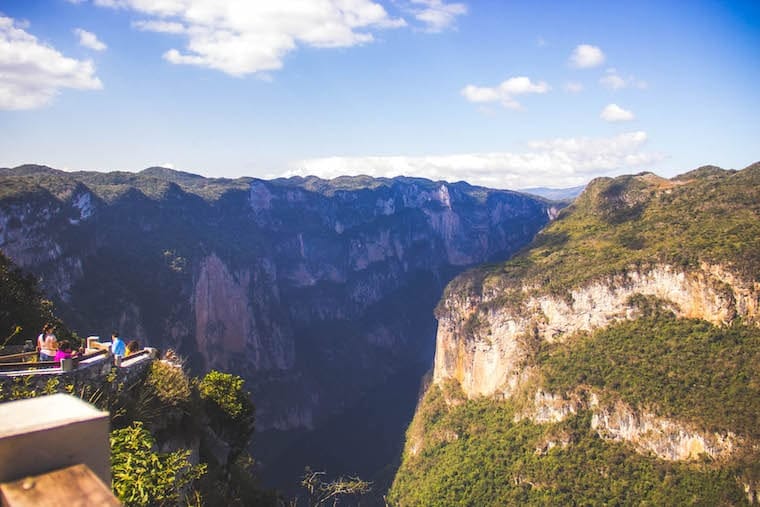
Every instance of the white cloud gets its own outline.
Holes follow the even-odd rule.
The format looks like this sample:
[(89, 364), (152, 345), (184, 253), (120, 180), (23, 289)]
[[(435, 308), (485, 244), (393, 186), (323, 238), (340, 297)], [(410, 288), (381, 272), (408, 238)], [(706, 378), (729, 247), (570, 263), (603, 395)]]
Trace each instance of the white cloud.
[[(406, 26), (404, 19), (390, 17), (382, 5), (372, 0), (288, 0), (268, 1), (234, 0), (94, 0), (97, 5), (114, 8), (132, 9), (148, 18), (134, 23), (137, 29), (164, 33), (183, 34), (188, 38), (185, 48), (172, 48), (164, 53), (164, 58), (171, 63), (186, 64), (215, 69), (236, 76), (282, 69), (284, 57), (301, 46), (324, 48), (350, 47), (374, 41), (373, 31)], [(433, 9), (437, 6), (445, 10), (446, 5), (431, 0)]]
[(94, 64), (90, 60), (84, 61), (68, 58), (52, 47), (39, 42), (37, 38), (25, 31), (13, 18), (0, 16), (0, 109), (9, 110), (21, 110), (39, 108), (50, 102), (62, 88), (68, 88), (89, 90), (102, 88), (102, 84), (95, 74)]
[(456, 17), (467, 13), (467, 6), (462, 3), (447, 3), (441, 0), (412, 0), (413, 4), (422, 6), (422, 8), (413, 8), (412, 11), (417, 20), (425, 23), (427, 30), (431, 32), (440, 32), (450, 27), (455, 23)]
[(312, 174), (325, 178), (333, 178), (338, 176), (366, 174), (375, 177), (390, 177), (402, 175), (423, 177), (435, 180), (457, 181), (464, 180), (472, 184), (498, 188), (525, 188), (538, 186), (569, 187), (584, 184), (594, 177), (636, 172), (663, 159), (662, 154), (643, 151), (648, 135), (641, 130), (606, 138), (561, 138), (529, 142), (526, 151), (516, 152), (469, 153), (435, 156), (421, 156), (333, 157), (302, 160), (290, 165), (294, 168), (281, 176), (307, 175)]
[(614, 69), (608, 69), (606, 73), (599, 81), (602, 85), (610, 89), (616, 90), (626, 87), (626, 81), (617, 74)]
[(514, 95), (519, 95), (531, 93), (543, 94), (549, 91), (550, 87), (546, 82), (542, 81), (534, 84), (528, 77), (522, 76), (507, 79), (495, 87), (481, 87), (473, 85), (467, 85), (460, 92), (468, 101), (477, 103), (500, 102), (505, 108), (514, 109), (519, 109), (522, 105), (514, 99)]
[(641, 89), (645, 89), (648, 85), (645, 81), (639, 80), (632, 76), (625, 78), (621, 77), (615, 68), (610, 68), (605, 71), (605, 75), (601, 77), (599, 81), (601, 85), (613, 90), (616, 90), (628, 87), (633, 87)]
[(619, 122), (630, 121), (635, 118), (634, 114), (630, 110), (626, 110), (617, 105), (613, 103), (608, 105), (604, 108), (600, 114), (600, 118), (608, 122)]
[(77, 28), (72, 31), (79, 37), (79, 44), (84, 47), (97, 51), (103, 51), (107, 49), (107, 45), (100, 41), (94, 33), (85, 30), (80, 28)]
[(185, 33), (187, 30), (183, 23), (152, 20), (139, 20), (132, 23), (132, 27), (142, 31), (149, 31), (162, 33), (181, 34)]
[(584, 87), (582, 83), (578, 82), (567, 82), (564, 87), (567, 92), (572, 93), (578, 93), (584, 90)]
[(605, 55), (599, 47), (586, 44), (581, 44), (576, 47), (571, 55), (570, 60), (571, 66), (578, 68), (591, 68), (601, 65), (605, 60)]

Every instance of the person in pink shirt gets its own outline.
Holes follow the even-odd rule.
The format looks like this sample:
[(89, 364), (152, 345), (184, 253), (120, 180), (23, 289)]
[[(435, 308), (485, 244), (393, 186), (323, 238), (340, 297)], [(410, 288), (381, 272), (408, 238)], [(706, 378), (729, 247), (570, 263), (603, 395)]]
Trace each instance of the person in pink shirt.
[(72, 348), (70, 342), (67, 340), (62, 340), (55, 354), (54, 359), (55, 362), (59, 362), (63, 359), (72, 358), (73, 354)]

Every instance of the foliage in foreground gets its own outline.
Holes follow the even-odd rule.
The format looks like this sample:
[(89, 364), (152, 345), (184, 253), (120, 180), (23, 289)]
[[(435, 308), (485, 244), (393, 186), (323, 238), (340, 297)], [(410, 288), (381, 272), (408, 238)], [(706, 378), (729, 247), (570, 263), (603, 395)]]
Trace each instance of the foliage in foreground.
[(514, 421), (515, 410), (510, 402), (483, 399), (467, 401), (453, 393), (445, 393), (437, 386), (432, 386), (426, 394), (409, 432), (409, 441), (420, 438), (417, 454), (412, 455), (408, 444), (401, 467), (388, 496), (389, 503), (396, 506), (523, 505), (746, 505), (746, 500), (736, 478), (738, 471), (704, 462), (695, 464), (667, 462), (637, 453), (628, 445), (601, 440), (590, 427), (590, 414), (579, 414), (560, 423), (538, 425), (526, 420)]
[(156, 443), (150, 432), (138, 421), (128, 427), (113, 431), (110, 436), (111, 454), (112, 487), (117, 497), (129, 506), (166, 505), (177, 505), (191, 484), (205, 473), (207, 468), (207, 464), (192, 465), (189, 460), (190, 450), (182, 450), (166, 453), (155, 452)]

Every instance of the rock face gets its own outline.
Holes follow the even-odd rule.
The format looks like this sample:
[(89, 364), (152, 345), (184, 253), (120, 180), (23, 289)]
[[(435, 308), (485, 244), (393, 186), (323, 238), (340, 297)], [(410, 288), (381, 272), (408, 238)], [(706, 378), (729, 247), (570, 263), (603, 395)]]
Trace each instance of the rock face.
[(650, 453), (658, 457), (669, 461), (698, 459), (704, 454), (719, 460), (727, 458), (744, 442), (732, 432), (722, 434), (714, 432), (710, 433), (697, 430), (672, 420), (654, 415), (644, 410), (638, 410), (618, 400), (614, 402), (602, 402), (597, 394), (586, 388), (563, 396), (537, 391), (534, 396), (533, 403), (520, 417), (528, 418), (537, 423), (558, 422), (583, 410), (588, 410), (592, 412), (591, 426), (602, 438), (618, 441), (626, 441), (632, 443), (644, 454)]
[[(36, 165), (0, 171), (0, 180), (19, 188), (0, 197), (0, 247), (14, 262), (36, 274), (68, 324), (81, 333), (106, 335), (115, 327), (125, 336), (156, 347), (177, 349), (198, 370), (223, 369), (246, 377), (257, 407), (257, 431), (319, 428), (366, 398), (367, 393), (402, 388), (414, 394), (432, 358), (435, 322), (431, 312), (446, 283), (463, 268), (486, 261), (503, 260), (527, 243), (556, 211), (545, 200), (511, 192), (409, 178), (378, 180), (366, 178), (264, 180), (211, 180), (154, 167), (139, 174), (65, 173)], [(400, 386), (399, 375), (417, 379)]]
[[(699, 271), (687, 272), (668, 265), (659, 265), (645, 271), (632, 271), (601, 281), (596, 281), (570, 291), (569, 298), (536, 293), (534, 286), (519, 287), (520, 303), (516, 307), (493, 305), (502, 294), (495, 292), (476, 299), (455, 294), (444, 302), (439, 317), (434, 374), (436, 383), (448, 378), (457, 378), (467, 396), (488, 395), (499, 393), (509, 396), (519, 382), (524, 371), (531, 340), (553, 342), (570, 336), (579, 331), (588, 331), (604, 327), (617, 320), (636, 318), (636, 309), (630, 299), (638, 295), (653, 296), (667, 302), (677, 316), (703, 319), (715, 324), (727, 324), (737, 317), (758, 320), (758, 295), (760, 287), (743, 281), (720, 266), (703, 264)], [(474, 321), (479, 325), (465, 329), (461, 323)]]
[[(591, 427), (604, 439), (629, 441), (642, 451), (669, 460), (690, 460), (705, 454), (716, 459), (727, 458), (743, 445), (756, 447), (729, 431), (720, 434), (698, 430), (681, 421), (659, 417), (642, 407), (629, 406), (618, 399), (601, 403), (602, 394), (583, 384), (571, 392), (546, 393), (541, 389), (539, 352), (543, 346), (561, 343), (583, 332), (592, 333), (620, 321), (638, 319), (644, 311), (641, 301), (653, 302), (679, 318), (704, 320), (716, 326), (760, 324), (760, 283), (757, 278), (758, 180), (760, 167), (756, 164), (741, 171), (698, 170), (669, 181), (651, 174), (596, 180), (513, 264), (464, 274), (451, 285), (436, 312), (439, 319), (433, 379), (438, 385), (455, 379), (467, 397), (491, 396), (518, 399), (527, 405), (521, 415), (539, 423), (559, 421), (582, 410), (591, 412)], [(646, 340), (647, 336), (630, 336), (629, 341)], [(712, 194), (707, 203), (703, 195)]]

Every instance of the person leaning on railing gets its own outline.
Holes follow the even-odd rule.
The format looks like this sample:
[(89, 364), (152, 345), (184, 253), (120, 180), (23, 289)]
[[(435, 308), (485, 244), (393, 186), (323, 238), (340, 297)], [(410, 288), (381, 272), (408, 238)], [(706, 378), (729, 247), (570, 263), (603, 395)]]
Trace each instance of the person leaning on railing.
[(54, 361), (59, 362), (63, 359), (73, 358), (74, 354), (70, 342), (67, 340), (61, 340), (59, 347), (55, 354)]
[(126, 352), (125, 357), (133, 354), (139, 351), (139, 342), (136, 340), (131, 340), (126, 346)]

